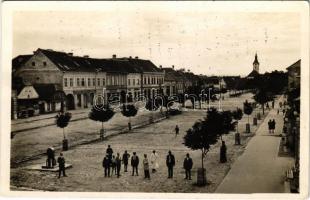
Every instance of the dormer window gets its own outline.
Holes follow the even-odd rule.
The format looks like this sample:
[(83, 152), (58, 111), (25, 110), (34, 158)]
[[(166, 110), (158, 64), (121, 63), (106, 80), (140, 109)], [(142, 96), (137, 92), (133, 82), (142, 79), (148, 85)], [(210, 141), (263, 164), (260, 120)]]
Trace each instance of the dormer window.
[(35, 62), (32, 62), (32, 66), (35, 66)]
[(48, 64), (45, 62), (43, 62), (43, 65), (46, 66)]

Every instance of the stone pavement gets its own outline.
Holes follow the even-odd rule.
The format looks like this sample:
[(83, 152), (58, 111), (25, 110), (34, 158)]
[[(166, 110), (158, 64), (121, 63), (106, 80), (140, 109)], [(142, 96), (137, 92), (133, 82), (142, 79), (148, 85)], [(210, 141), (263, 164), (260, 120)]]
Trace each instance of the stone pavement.
[[(294, 161), (292, 157), (278, 157), (278, 153), (281, 137), (278, 136), (282, 133), (283, 121), (283, 113), (277, 115), (278, 102), (283, 100), (282, 96), (275, 104), (275, 109), (272, 109), (256, 132), (256, 136), (249, 142), (243, 154), (236, 160), (231, 169), (215, 192), (218, 193), (283, 193), (284, 189), (285, 171), (293, 165)], [(276, 129), (274, 134), (269, 134), (268, 129), (268, 123), (269, 119), (275, 119), (276, 123)]]

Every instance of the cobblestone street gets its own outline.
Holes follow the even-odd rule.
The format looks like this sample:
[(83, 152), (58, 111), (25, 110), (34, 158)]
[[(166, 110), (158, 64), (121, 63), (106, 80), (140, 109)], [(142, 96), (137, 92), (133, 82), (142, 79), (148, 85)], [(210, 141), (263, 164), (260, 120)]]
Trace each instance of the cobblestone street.
[[(223, 164), (219, 162), (219, 152), (220, 142), (213, 146), (205, 161), (207, 171), (208, 187), (198, 187), (194, 185), (196, 181), (196, 169), (201, 166), (201, 155), (199, 151), (193, 151), (187, 148), (182, 144), (185, 131), (192, 126), (193, 122), (204, 117), (206, 112), (203, 110), (191, 111), (187, 110), (181, 115), (171, 117), (160, 122), (141, 128), (133, 130), (129, 133), (114, 136), (105, 141), (76, 147), (64, 153), (68, 163), (72, 164), (73, 168), (67, 170), (68, 177), (59, 179), (58, 180), (55, 173), (29, 170), (28, 166), (34, 164), (41, 164), (45, 163), (45, 156), (38, 160), (28, 162), (17, 168), (12, 168), (11, 175), (11, 184), (18, 187), (28, 187), (39, 190), (60, 191), (119, 191), (142, 192), (214, 192), (229, 170), (231, 165), (243, 151), (251, 137), (249, 137), (244, 133), (245, 128), (245, 124), (248, 120), (246, 115), (239, 123), (239, 130), (242, 134), (242, 145), (238, 146), (234, 145), (234, 134), (230, 134), (223, 137), (226, 142), (227, 148), (228, 163)], [(101, 163), (108, 144), (112, 146), (114, 153), (119, 152), (121, 155), (126, 149), (130, 153), (136, 151), (141, 160), (144, 153), (150, 155), (153, 149), (157, 150), (160, 157), (159, 165), (160, 165), (159, 171), (151, 175), (151, 180), (143, 180), (143, 168), (141, 162), (139, 166), (140, 176), (131, 177), (131, 167), (128, 173), (123, 173), (123, 165), (121, 172), (121, 177), (104, 178), (103, 169)], [(193, 168), (192, 181), (185, 181), (182, 167), (184, 156), (188, 151), (193, 159), (194, 164)], [(176, 158), (176, 165), (174, 173), (174, 179), (167, 179), (167, 169), (165, 164), (165, 160), (168, 150), (172, 151)], [(242, 104), (246, 98), (250, 98), (249, 93), (239, 98), (235, 98), (227, 99), (223, 107), (230, 105), (232, 109)], [(180, 134), (175, 138), (174, 128), (177, 123), (180, 127)], [(87, 129), (91, 127), (84, 123), (80, 124)], [(255, 132), (257, 126), (252, 126), (252, 132)], [(236, 104), (231, 104), (233, 100)], [(75, 131), (79, 127), (74, 127)]]

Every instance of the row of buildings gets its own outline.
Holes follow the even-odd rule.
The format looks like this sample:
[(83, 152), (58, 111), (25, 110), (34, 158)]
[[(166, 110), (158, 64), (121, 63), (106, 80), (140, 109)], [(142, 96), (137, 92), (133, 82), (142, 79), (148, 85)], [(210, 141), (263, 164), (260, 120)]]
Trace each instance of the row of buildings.
[[(16, 118), (19, 111), (22, 112), (31, 107), (34, 112), (42, 113), (59, 111), (62, 107), (69, 109), (78, 109), (91, 107), (95, 101), (104, 102), (116, 100), (124, 101), (129, 99), (133, 100), (143, 96), (147, 98), (157, 94), (170, 95), (183, 94), (191, 86), (198, 85), (201, 78), (191, 72), (184, 69), (176, 70), (174, 66), (167, 68), (161, 66), (157, 67), (149, 60), (140, 59), (136, 57), (117, 58), (115, 54), (110, 58), (103, 59), (91, 58), (87, 55), (83, 56), (76, 56), (71, 53), (61, 52), (48, 49), (41, 49), (39, 48), (30, 55), (22, 55), (18, 56), (12, 60), (12, 118)], [(20, 112), (19, 115), (24, 115)]]
[[(174, 66), (168, 67), (157, 66), (149, 60), (141, 59), (137, 57), (126, 57), (118, 58), (115, 54), (110, 58), (91, 58), (87, 55), (83, 56), (77, 56), (72, 53), (61, 52), (49, 49), (41, 49), (39, 48), (30, 55), (19, 55), (12, 60), (12, 118), (15, 119), (19, 116), (58, 111), (64, 109), (72, 110), (77, 109), (89, 108), (95, 103), (103, 103), (117, 101), (133, 101), (139, 98), (149, 98), (157, 94), (172, 96), (186, 93), (191, 86), (198, 86), (203, 88), (212, 87), (219, 91), (223, 89), (235, 89), (242, 82), (240, 76), (224, 77), (197, 75), (183, 68), (177, 70)], [(259, 63), (255, 54), (255, 59), (253, 63), (253, 70), (247, 77), (257, 76), (259, 73)]]

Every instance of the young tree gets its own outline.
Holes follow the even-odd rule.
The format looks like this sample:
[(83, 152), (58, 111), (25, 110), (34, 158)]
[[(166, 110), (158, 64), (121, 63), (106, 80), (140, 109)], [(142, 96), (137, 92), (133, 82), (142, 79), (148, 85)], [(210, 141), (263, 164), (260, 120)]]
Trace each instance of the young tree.
[[(216, 113), (214, 112), (210, 112), (208, 113), (207, 114), (207, 118), (204, 119), (206, 120), (195, 122), (191, 129), (189, 129), (184, 137), (184, 145), (192, 149), (193, 150), (201, 150), (201, 170), (198, 171), (202, 173), (203, 178), (201, 183), (197, 183), (200, 184), (206, 184), (206, 181), (204, 165), (204, 159), (207, 155), (210, 149), (211, 145), (215, 144), (218, 140), (219, 134), (218, 128), (216, 126), (213, 122), (214, 121), (214, 117), (216, 118), (218, 117)], [(202, 174), (198, 174), (199, 177)]]
[(59, 127), (63, 129), (63, 149), (64, 151), (68, 150), (68, 140), (66, 139), (65, 132), (65, 127), (67, 127), (70, 120), (72, 116), (71, 113), (68, 112), (64, 113), (62, 112), (57, 115), (56, 116), (56, 123), (57, 127)]
[(238, 108), (232, 112), (233, 119), (236, 120), (237, 124), (236, 122), (236, 130), (238, 133), (238, 121), (242, 119), (243, 113), (241, 109), (239, 108)]
[(106, 122), (111, 119), (114, 115), (115, 114), (113, 110), (108, 106), (110, 105), (94, 105), (92, 108), (90, 114), (89, 112), (89, 117), (91, 120), (98, 121), (102, 123), (102, 128), (100, 132), (100, 135), (101, 139), (104, 139), (104, 122)]
[(273, 100), (273, 96), (272, 98), (270, 91), (269, 93), (266, 88), (260, 88), (260, 90), (259, 88), (254, 96), (254, 100), (262, 106), (263, 116), (264, 114), (264, 105), (269, 101)]
[(129, 130), (131, 130), (131, 117), (133, 117), (137, 114), (138, 110), (137, 109), (134, 105), (130, 104), (127, 105), (123, 104), (121, 112), (123, 115), (124, 116), (129, 118), (128, 127)]
[(249, 133), (250, 133), (250, 129), (249, 116), (252, 114), (253, 110), (251, 103), (250, 103), (246, 100), (244, 103), (244, 109), (243, 107), (244, 114), (248, 115), (248, 123), (246, 125), (246, 132)]

